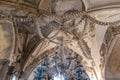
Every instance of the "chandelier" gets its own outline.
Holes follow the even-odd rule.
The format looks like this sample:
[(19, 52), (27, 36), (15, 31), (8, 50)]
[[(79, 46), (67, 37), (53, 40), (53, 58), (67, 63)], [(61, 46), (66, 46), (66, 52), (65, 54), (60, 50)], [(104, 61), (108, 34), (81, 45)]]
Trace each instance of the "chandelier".
[(34, 80), (89, 80), (89, 79), (83, 67), (80, 62), (80, 57), (74, 52), (65, 45), (66, 44), (61, 41), (59, 45), (54, 49), (52, 53), (46, 54), (45, 54), (40, 63), (39, 68), (38, 66), (35, 72), (35, 75)]

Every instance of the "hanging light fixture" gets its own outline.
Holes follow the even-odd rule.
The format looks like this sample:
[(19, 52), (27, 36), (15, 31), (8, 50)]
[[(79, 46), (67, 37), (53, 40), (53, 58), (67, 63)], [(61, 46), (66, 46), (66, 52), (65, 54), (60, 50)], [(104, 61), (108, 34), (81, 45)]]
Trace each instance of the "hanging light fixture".
[(89, 79), (84, 69), (83, 70), (83, 66), (80, 63), (79, 56), (77, 55), (71, 50), (66, 46), (63, 44), (66, 44), (61, 41), (60, 43), (52, 53), (47, 55), (48, 54), (44, 55), (44, 56), (42, 60), (41, 59), (40, 67), (37, 68), (35, 72), (35, 78), (33, 79), (38, 80), (89, 80)]
[(63, 75), (59, 73), (60, 74), (54, 75), (53, 80), (65, 80), (65, 77)]
[(15, 73), (11, 74), (10, 80), (18, 80), (18, 77), (19, 73), (17, 72), (13, 72)]

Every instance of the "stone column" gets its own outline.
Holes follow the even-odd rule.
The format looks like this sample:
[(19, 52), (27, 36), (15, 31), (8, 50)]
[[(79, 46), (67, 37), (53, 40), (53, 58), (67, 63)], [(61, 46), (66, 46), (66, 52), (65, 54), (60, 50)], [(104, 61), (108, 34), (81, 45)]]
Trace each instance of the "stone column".
[(8, 68), (9, 60), (5, 59), (0, 59), (0, 80), (6, 80)]

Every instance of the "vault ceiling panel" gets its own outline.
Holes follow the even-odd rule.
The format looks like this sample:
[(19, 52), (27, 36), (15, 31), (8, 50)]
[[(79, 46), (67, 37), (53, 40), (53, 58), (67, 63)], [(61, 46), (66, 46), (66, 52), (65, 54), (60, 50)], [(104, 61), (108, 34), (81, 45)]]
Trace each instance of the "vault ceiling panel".
[(54, 4), (57, 4), (53, 7), (55, 7), (55, 11), (61, 13), (59, 12), (64, 12), (68, 10), (73, 10), (71, 9), (80, 10), (81, 12), (82, 8), (82, 4), (81, 0), (73, 0), (67, 1), (68, 0), (64, 1), (59, 1)]
[(18, 0), (9, 0), (7, 1), (15, 2)]
[(89, 11), (98, 9), (111, 7), (115, 7), (119, 6), (120, 0), (83, 0), (84, 3), (86, 7), (87, 8), (85, 9)]
[(41, 0), (39, 6), (38, 4), (38, 9), (45, 10), (43, 11), (51, 12), (52, 3), (51, 0)]
[(40, 0), (20, 0), (21, 3), (24, 3), (36, 8), (37, 8), (38, 5)]

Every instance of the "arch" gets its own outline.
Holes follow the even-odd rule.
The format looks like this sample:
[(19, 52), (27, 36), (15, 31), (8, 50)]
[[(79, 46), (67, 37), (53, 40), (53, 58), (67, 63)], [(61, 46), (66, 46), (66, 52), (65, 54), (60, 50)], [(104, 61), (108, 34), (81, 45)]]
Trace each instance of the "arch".
[(119, 44), (120, 36), (120, 35), (116, 35), (116, 36), (112, 41), (110, 45), (110, 47), (107, 54), (106, 58), (105, 71), (105, 76), (106, 80), (111, 80), (112, 79), (116, 80), (120, 79), (119, 74), (119, 60), (120, 62), (119, 57), (119, 46), (120, 42)]
[[(41, 62), (43, 59), (45, 55), (48, 55), (49, 56), (49, 58), (52, 57), (56, 51), (56, 47), (53, 48), (49, 50), (48, 50), (43, 53), (41, 55), (38, 56), (38, 58), (36, 58), (36, 60), (33, 62), (33, 64), (30, 64), (30, 65), (33, 65), (31, 68), (30, 66), (27, 68), (28, 70), (26, 71), (27, 75), (26, 78), (32, 80), (31, 78), (34, 78), (34, 77), (30, 77), (30, 75), (34, 76), (34, 71), (37, 69), (37, 67), (39, 67), (41, 63)], [(81, 60), (82, 61), (82, 57), (73, 51), (73, 50), (69, 49), (71, 53), (72, 57), (74, 56), (75, 57), (75, 60), (77, 60), (78, 59), (78, 61), (80, 61), (82, 66), (83, 65), (83, 67), (85, 68), (84, 66), (84, 64), (82, 64)], [(66, 54), (64, 54), (65, 57), (67, 55), (67, 53)], [(77, 57), (75, 57), (75, 55), (77, 55)], [(49, 63), (51, 63), (50, 61)], [(30, 72), (31, 74), (29, 74)], [(76, 58), (79, 57), (79, 58)], [(65, 59), (64, 62), (65, 62)], [(29, 72), (29, 71), (31, 71)], [(75, 61), (76, 62), (76, 61)], [(81, 69), (82, 69), (82, 68)], [(85, 71), (85, 70), (84, 70)], [(27, 71), (28, 71), (28, 72)], [(86, 73), (85, 73), (86, 74)], [(88, 75), (87, 76), (88, 76)], [(89, 80), (89, 79), (88, 80)]]
[(104, 41), (101, 48), (101, 53), (102, 51), (101, 56), (102, 56), (104, 61), (103, 63), (104, 67), (103, 65), (104, 69), (103, 70), (104, 74), (104, 78), (107, 80), (114, 80), (112, 79), (116, 80), (120, 79), (120, 74), (118, 68), (119, 70), (119, 60), (120, 62), (119, 57), (119, 48), (120, 42), (119, 44), (120, 38), (120, 26), (112, 27), (113, 26), (109, 27), (105, 35)]
[(7, 74), (8, 66), (10, 66), (13, 61), (13, 56), (15, 48), (15, 43), (16, 45), (15, 40), (15, 31), (13, 25), (14, 24), (10, 21), (6, 20), (2, 19), (4, 20), (0, 20), (0, 63), (1, 61), (0, 65), (1, 67), (0, 71), (1, 75), (0, 73), (1, 80), (5, 80), (7, 77), (6, 78)]

